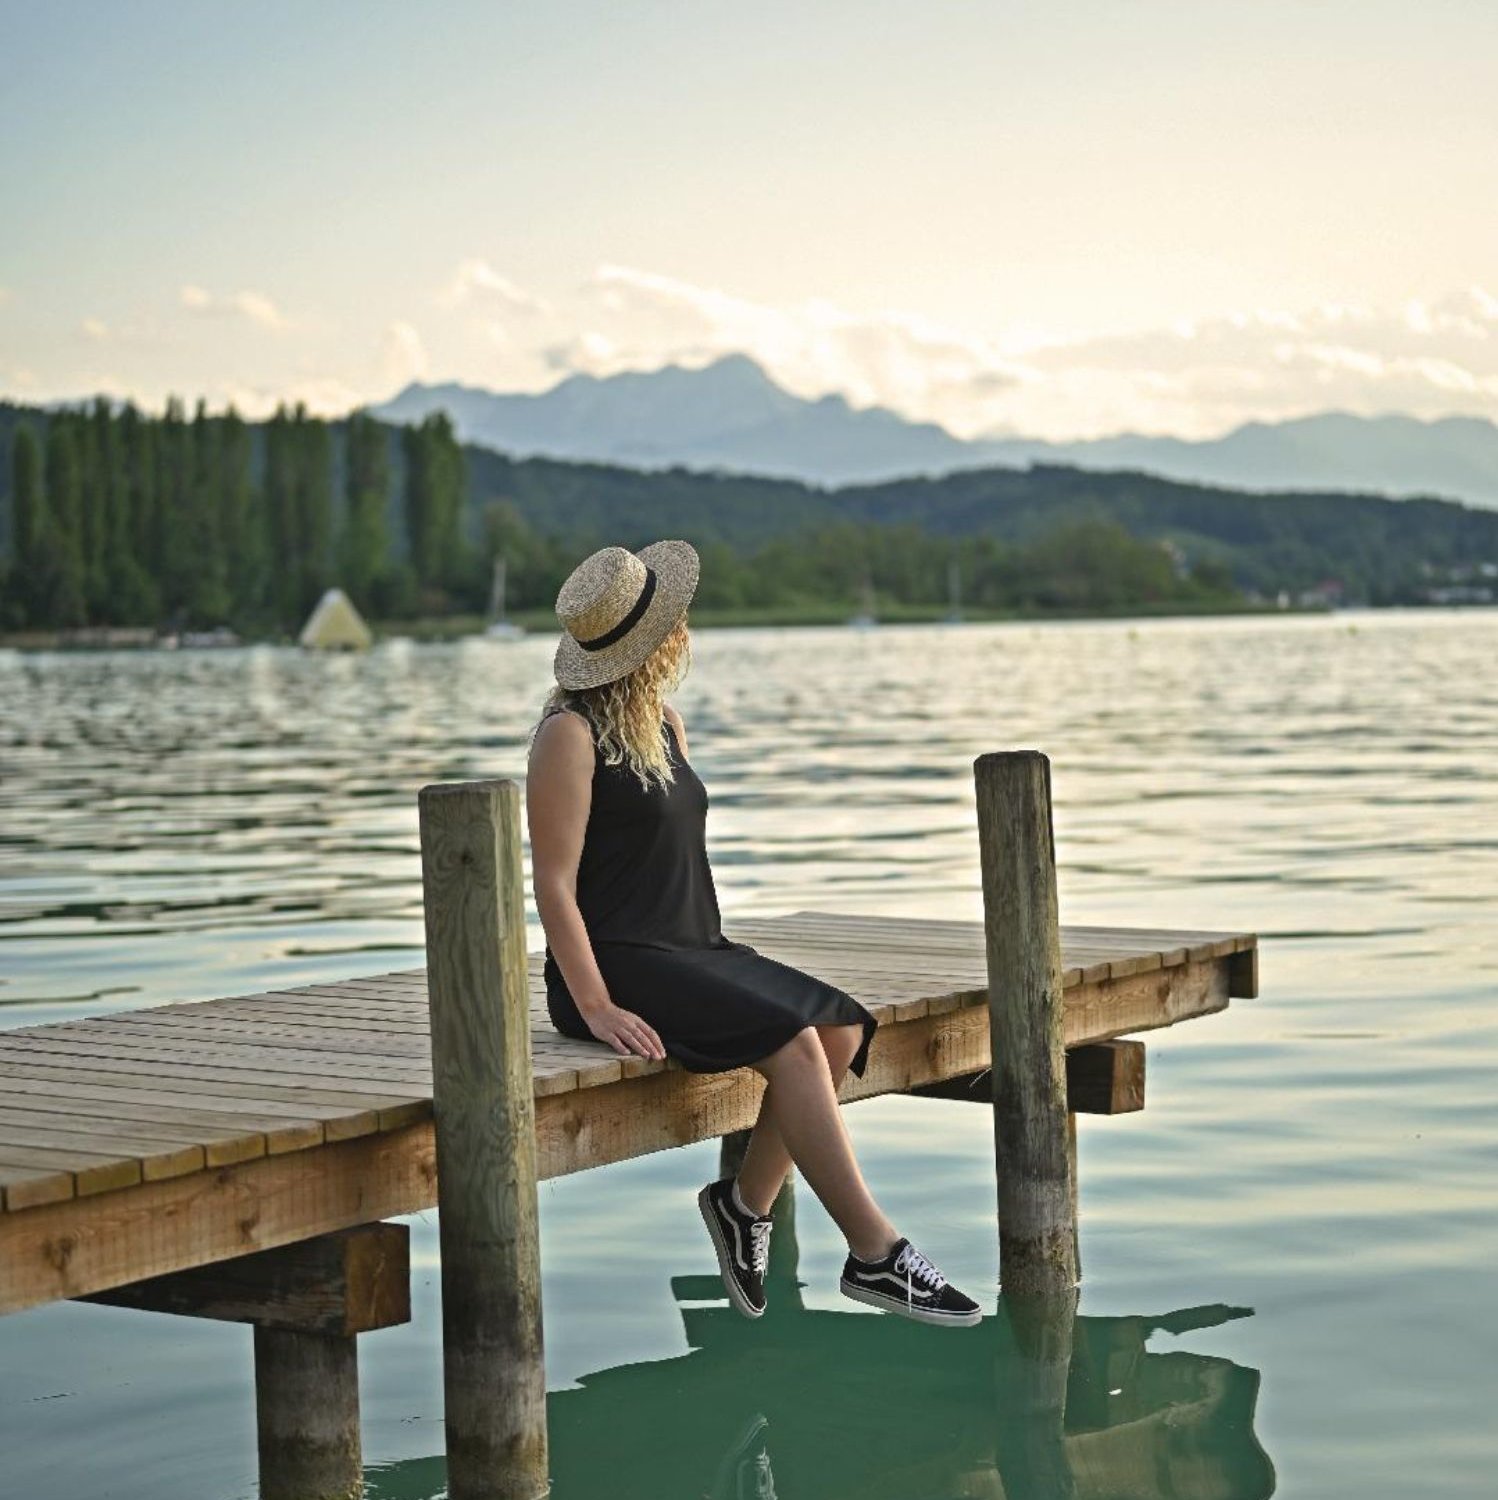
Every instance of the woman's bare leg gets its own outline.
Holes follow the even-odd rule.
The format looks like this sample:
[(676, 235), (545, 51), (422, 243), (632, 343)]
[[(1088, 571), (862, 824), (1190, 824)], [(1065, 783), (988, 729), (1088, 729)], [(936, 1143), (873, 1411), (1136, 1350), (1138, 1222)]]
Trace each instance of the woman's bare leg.
[[(767, 1089), (747, 1144), (737, 1177), (741, 1197), (756, 1213), (767, 1214), (778, 1195), (793, 1160), (769, 1106), (769, 1093)], [(818, 1025), (814, 1029), (821, 1042), (834, 1089), (840, 1084), (861, 1041), (863, 1028), (857, 1023)]]
[(793, 1160), (843, 1233), (853, 1254), (868, 1260), (883, 1254), (897, 1240), (897, 1232), (872, 1198), (857, 1163), (836, 1098), (836, 1087), (857, 1049), (862, 1030), (856, 1026), (806, 1027), (775, 1053), (755, 1065), (769, 1080), (738, 1177), (740, 1197), (757, 1213), (767, 1213)]

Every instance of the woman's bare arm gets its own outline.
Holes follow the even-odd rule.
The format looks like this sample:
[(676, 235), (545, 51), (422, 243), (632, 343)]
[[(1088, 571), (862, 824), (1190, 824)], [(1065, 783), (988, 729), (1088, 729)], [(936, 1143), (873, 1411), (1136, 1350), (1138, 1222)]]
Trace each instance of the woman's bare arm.
[(582, 1018), (596, 1038), (607, 1042), (618, 1052), (662, 1059), (667, 1055), (656, 1033), (643, 1018), (613, 1003), (601, 973), (576, 899), (576, 881), (590, 808), (594, 753), (589, 727), (579, 716), (564, 710), (548, 716), (538, 728), (530, 750), (526, 789), (527, 812), (535, 903), (554, 959)]
[(681, 755), (684, 760), (689, 760), (688, 746), (684, 722), (678, 710), (669, 703), (664, 706), (664, 713), (673, 726), (679, 745)]

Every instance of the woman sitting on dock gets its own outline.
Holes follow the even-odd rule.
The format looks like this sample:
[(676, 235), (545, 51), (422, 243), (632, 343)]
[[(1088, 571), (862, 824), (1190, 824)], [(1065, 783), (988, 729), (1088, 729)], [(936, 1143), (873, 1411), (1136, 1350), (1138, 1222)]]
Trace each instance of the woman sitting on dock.
[(896, 1230), (867, 1190), (839, 1109), (835, 1089), (847, 1070), (862, 1077), (877, 1021), (861, 1003), (839, 988), (724, 937), (704, 839), (708, 794), (688, 761), (684, 720), (667, 699), (691, 664), (686, 613), (698, 580), (699, 558), (688, 542), (666, 539), (638, 551), (606, 546), (583, 561), (563, 583), (555, 607), (564, 628), (554, 660), (556, 680), (531, 743), (526, 793), (536, 907), (547, 937), (544, 969), (549, 1016), (562, 1035), (603, 1040), (620, 1054), (678, 1061), (687, 1071), (718, 1072), (751, 1065), (768, 1081), (739, 1173), (706, 1185), (697, 1196), (730, 1299), (748, 1317), (763, 1314), (771, 1206), (793, 1161), (848, 1240), (840, 1289), (854, 1299), (929, 1323), (965, 1325), (979, 1321), (982, 1311)]

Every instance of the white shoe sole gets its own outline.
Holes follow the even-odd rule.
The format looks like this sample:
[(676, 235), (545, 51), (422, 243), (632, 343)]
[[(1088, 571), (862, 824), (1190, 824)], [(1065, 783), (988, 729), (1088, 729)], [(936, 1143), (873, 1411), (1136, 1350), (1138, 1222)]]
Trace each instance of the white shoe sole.
[(697, 1199), (700, 1213), (711, 1237), (719, 1264), (720, 1274), (731, 1301), (738, 1311), (748, 1318), (760, 1318), (766, 1309), (752, 1306), (738, 1285), (732, 1269), (732, 1258), (711, 1203), (708, 1186), (699, 1191)]
[(852, 1299), (910, 1319), (938, 1326), (973, 1326), (982, 1320), (982, 1308), (975, 1308), (971, 1313), (942, 1313), (907, 1305), (883, 1294), (869, 1291), (840, 1280), (840, 1288), (844, 1295)]

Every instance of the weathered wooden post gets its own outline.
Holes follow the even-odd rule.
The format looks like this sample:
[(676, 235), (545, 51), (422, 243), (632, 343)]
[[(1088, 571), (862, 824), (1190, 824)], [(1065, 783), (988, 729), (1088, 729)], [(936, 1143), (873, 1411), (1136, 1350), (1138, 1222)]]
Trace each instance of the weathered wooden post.
[(256, 1325), (253, 1330), (260, 1500), (358, 1500), (364, 1489), (361, 1454), (356, 1338), (347, 1335)]
[(426, 786), (419, 795), (426, 932), (442, 1282), (446, 1449), (450, 1500), (532, 1500), (549, 1492), (534, 1123), (519, 788), (512, 780)]
[(1062, 976), (1048, 757), (1034, 750), (983, 754), (974, 763), (984, 905), (998, 1201), (1001, 1282), (1007, 1291), (1050, 1296), (1077, 1284), (1075, 1165), (1070, 1147), (1062, 1003)]

